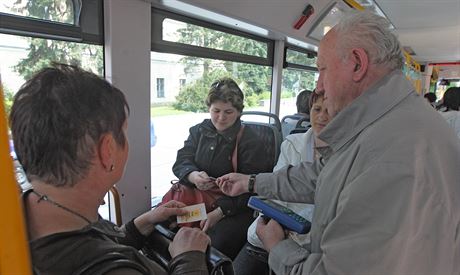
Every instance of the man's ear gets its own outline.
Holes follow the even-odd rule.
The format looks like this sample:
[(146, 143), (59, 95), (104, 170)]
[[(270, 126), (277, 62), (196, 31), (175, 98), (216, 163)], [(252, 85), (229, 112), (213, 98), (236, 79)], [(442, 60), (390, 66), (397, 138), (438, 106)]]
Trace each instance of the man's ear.
[(365, 76), (368, 69), (369, 64), (369, 60), (367, 52), (362, 48), (356, 48), (352, 50), (351, 61), (354, 62), (353, 78), (352, 79), (357, 82), (361, 81)]
[(115, 143), (113, 136), (110, 134), (103, 134), (101, 138), (97, 149), (98, 151), (98, 157), (101, 163), (103, 168), (107, 171), (110, 172), (114, 164), (113, 154), (114, 152), (114, 141)]

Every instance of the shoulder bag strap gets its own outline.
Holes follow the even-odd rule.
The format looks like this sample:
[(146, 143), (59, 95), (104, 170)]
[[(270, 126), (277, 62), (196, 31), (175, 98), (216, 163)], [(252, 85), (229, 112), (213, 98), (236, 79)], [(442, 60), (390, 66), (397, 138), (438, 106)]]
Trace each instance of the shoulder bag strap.
[(236, 137), (236, 144), (234, 150), (232, 154), (232, 163), (233, 169), (236, 174), (237, 171), (237, 165), (238, 145), (240, 140), (243, 133), (244, 127), (246, 127), (242, 123), (238, 133)]

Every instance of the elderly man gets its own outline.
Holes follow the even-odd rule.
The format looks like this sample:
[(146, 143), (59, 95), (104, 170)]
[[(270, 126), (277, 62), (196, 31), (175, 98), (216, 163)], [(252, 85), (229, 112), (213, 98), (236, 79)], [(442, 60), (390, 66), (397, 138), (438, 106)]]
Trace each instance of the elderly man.
[(444, 120), (417, 93), (401, 72), (403, 62), (399, 43), (395, 35), (390, 32), (388, 22), (381, 17), (367, 12), (355, 12), (344, 17), (321, 41), (318, 54), (318, 68), (320, 73), (316, 91), (324, 94), (324, 103), (333, 119), (318, 136), (330, 146), (323, 148), (321, 160), (310, 165), (304, 163), (294, 167), (288, 166), (275, 173), (268, 173), (251, 176), (232, 173), (217, 179), (221, 189), (229, 195), (235, 195), (252, 190), (263, 196), (288, 201), (315, 203), (316, 207), (312, 223), (311, 244), (303, 247), (286, 237), (282, 227), (272, 220), (267, 223), (259, 219), (257, 232), (269, 254), (269, 264), (276, 274), (355, 274), (378, 275), (382, 274), (409, 275), (458, 274), (460, 254), (460, 142)]

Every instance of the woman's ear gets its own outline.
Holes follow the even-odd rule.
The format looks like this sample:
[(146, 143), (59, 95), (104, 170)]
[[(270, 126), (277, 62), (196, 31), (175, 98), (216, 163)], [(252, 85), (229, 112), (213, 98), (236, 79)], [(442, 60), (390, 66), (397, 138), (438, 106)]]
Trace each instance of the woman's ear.
[(101, 164), (105, 171), (110, 172), (113, 170), (114, 165), (114, 161), (113, 156), (115, 147), (115, 141), (112, 135), (110, 134), (104, 134), (101, 138), (97, 149), (98, 153), (98, 157), (101, 163)]
[(355, 64), (353, 72), (353, 76), (352, 79), (357, 82), (361, 81), (365, 76), (367, 72), (369, 65), (369, 60), (367, 52), (362, 48), (356, 48), (352, 50), (352, 60)]

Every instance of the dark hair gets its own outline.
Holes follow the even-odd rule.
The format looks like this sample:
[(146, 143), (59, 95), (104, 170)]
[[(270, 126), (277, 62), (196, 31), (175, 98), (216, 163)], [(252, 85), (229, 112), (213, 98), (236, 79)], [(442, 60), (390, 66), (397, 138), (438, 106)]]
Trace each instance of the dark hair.
[(323, 98), (323, 93), (319, 94), (315, 92), (314, 92), (310, 95), (309, 102), (309, 108), (311, 109), (314, 103), (315, 103), (319, 100), (317, 99)]
[(434, 103), (437, 99), (436, 94), (431, 92), (429, 93), (424, 94), (424, 98), (429, 99), (427, 100), (431, 103)]
[(446, 90), (446, 91), (443, 96), (443, 106), (447, 107), (446, 111), (450, 110), (454, 110), (459, 111), (460, 99), (460, 87), (451, 87)]
[(296, 99), (297, 113), (302, 113), (309, 114), (310, 110), (310, 106), (309, 99), (311, 95), (314, 92), (304, 89), (306, 90), (303, 90), (298, 94)]
[(244, 107), (243, 101), (244, 103), (244, 94), (233, 79), (229, 78), (223, 78), (214, 82), (211, 86), (207, 97), (205, 101), (206, 105), (210, 108), (211, 104), (217, 101), (230, 102), (234, 108), (236, 108), (241, 113)]
[(103, 79), (94, 74), (83, 70), (75, 66), (54, 63), (52, 67), (42, 69), (23, 85), (15, 96), (10, 116), (11, 129), (16, 153), (30, 180), (39, 179), (56, 186), (72, 186), (87, 174), (94, 155), (94, 148), (99, 142), (102, 135), (110, 132), (120, 146), (126, 146), (126, 141), (122, 128), (129, 112), (129, 107), (123, 93)]

